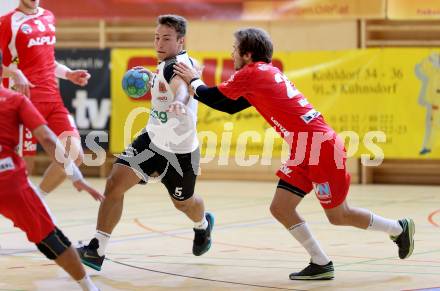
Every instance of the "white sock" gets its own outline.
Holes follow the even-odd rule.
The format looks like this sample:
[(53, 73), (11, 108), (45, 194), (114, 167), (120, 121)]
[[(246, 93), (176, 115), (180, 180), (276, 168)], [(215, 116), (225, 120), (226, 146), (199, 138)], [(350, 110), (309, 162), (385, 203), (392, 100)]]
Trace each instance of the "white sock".
[(292, 236), (304, 247), (311, 257), (311, 261), (316, 264), (321, 265), (327, 265), (330, 261), (329, 257), (327, 256), (321, 248), (317, 240), (314, 238), (305, 222), (300, 223), (292, 226), (288, 229)]
[(99, 256), (104, 256), (107, 245), (110, 238), (110, 234), (97, 230), (95, 237), (98, 241), (99, 242), (99, 246), (97, 250)]
[(381, 231), (386, 233), (392, 236), (397, 236), (402, 233), (403, 230), (401, 226), (398, 222), (397, 220), (391, 220), (377, 215), (373, 213), (370, 213), (371, 215), (369, 226), (366, 228), (369, 230)]
[(46, 192), (41, 189), (40, 186), (37, 186), (36, 188), (39, 193), (43, 198), (47, 197), (47, 195), (50, 194)]
[(197, 229), (204, 229), (206, 230), (208, 226), (208, 221), (207, 221), (205, 213), (203, 214), (203, 218), (202, 220), (198, 222), (194, 222), (194, 228)]
[(82, 290), (87, 291), (99, 291), (99, 289), (91, 280), (88, 274), (86, 274), (84, 278), (76, 282), (81, 286)]

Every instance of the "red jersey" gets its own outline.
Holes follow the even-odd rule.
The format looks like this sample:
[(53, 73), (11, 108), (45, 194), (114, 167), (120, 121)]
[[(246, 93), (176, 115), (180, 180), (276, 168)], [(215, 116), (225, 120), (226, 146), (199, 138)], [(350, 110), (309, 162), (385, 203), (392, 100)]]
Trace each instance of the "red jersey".
[(267, 122), (273, 126), (280, 135), (287, 140), (292, 133), (296, 135), (300, 132), (328, 132), (333, 131), (325, 122), (321, 114), (313, 108), (313, 107), (279, 69), (270, 64), (262, 62), (258, 62), (248, 64), (238, 71), (228, 80), (220, 84), (218, 87), (222, 94), (231, 99), (236, 99), (243, 97), (265, 118)]
[(38, 127), (38, 126), (46, 124), (46, 122), (39, 112), (35, 108), (31, 103), (28, 98), (20, 94), (4, 88), (0, 86), (0, 158), (11, 154), (16, 155), (14, 150), (19, 141), (19, 125), (23, 124), (32, 131)]
[(35, 88), (31, 88), (31, 100), (34, 102), (62, 102), (55, 75), (55, 17), (51, 12), (42, 8), (38, 8), (38, 12), (35, 14), (28, 15), (17, 9), (5, 15), (0, 18), (0, 48), (3, 52), (3, 63), (6, 67), (13, 66), (17, 66), (21, 70), (31, 83), (35, 85)]

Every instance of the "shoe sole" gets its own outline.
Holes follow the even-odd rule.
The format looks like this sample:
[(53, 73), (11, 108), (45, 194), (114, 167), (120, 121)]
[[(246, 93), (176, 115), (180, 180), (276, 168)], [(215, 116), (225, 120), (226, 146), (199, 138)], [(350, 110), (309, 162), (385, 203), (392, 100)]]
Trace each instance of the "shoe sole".
[(330, 272), (328, 272), (317, 275), (311, 276), (289, 276), (290, 280), (330, 280), (334, 279), (334, 272), (332, 271)]
[(408, 229), (410, 241), (410, 245), (408, 254), (403, 258), (401, 259), (405, 259), (411, 256), (413, 252), (414, 248), (414, 242), (415, 226), (414, 221), (411, 219), (406, 219), (408, 225)]
[[(211, 219), (211, 223), (209, 224), (210, 228), (210, 232), (212, 232), (215, 222), (215, 218), (213, 214), (209, 213), (208, 215)], [(192, 253), (196, 256), (200, 256), (206, 253), (211, 248), (212, 240), (213, 239), (211, 239), (207, 248), (202, 252), (198, 254), (196, 254)]]
[(97, 271), (101, 271), (101, 266), (96, 265), (85, 260), (81, 259), (81, 262), (85, 265)]

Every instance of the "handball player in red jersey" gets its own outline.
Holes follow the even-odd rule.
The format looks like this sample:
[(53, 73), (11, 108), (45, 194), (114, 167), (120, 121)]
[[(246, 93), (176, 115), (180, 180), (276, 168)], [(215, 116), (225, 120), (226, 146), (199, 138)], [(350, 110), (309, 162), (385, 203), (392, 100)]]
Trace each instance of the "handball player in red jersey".
[[(86, 70), (71, 70), (60, 63), (56, 62), (54, 53), (56, 40), (55, 31), (55, 17), (51, 12), (39, 7), (39, 0), (20, 0), (18, 8), (0, 18), (0, 48), (3, 52), (3, 77), (8, 79), (5, 85), (29, 97), (32, 103), (46, 120), (50, 129), (61, 139), (66, 143), (66, 149), (75, 160), (76, 165), (80, 165), (84, 157), (79, 134), (72, 117), (64, 105), (59, 90), (56, 78), (67, 79), (80, 86), (86, 85), (90, 76)], [(20, 150), (25, 159), (28, 171), (31, 174), (37, 147), (37, 141), (29, 128), (21, 127)], [(54, 190), (65, 178), (65, 173), (53, 162), (48, 168), (39, 186), (41, 192), (44, 196)]]
[(232, 114), (253, 106), (261, 115), (285, 140), (290, 145), (291, 153), (289, 160), (283, 164), (277, 174), (279, 180), (270, 209), (273, 215), (306, 250), (311, 257), (309, 265), (301, 271), (290, 274), (291, 280), (322, 280), (334, 278), (334, 265), (311, 233), (306, 223), (297, 211), (297, 207), (304, 196), (313, 190), (330, 222), (335, 225), (344, 225), (387, 233), (398, 246), (399, 258), (406, 259), (413, 253), (415, 225), (412, 219), (391, 220), (375, 214), (368, 210), (349, 206), (346, 199), (349, 190), (350, 178), (345, 166), (346, 157), (343, 142), (326, 122), (321, 114), (309, 103), (305, 97), (287, 78), (280, 70), (272, 65), (273, 44), (266, 31), (256, 28), (236, 30), (232, 56), (236, 72), (226, 81), (215, 87), (207, 87), (200, 78), (198, 72), (183, 63), (175, 65), (175, 73), (182, 77), (192, 88), (195, 93), (194, 98), (215, 109)]
[[(45, 120), (28, 99), (24, 95), (4, 88), (1, 84), (2, 67), (0, 67), (0, 194), (0, 214), (13, 222), (15, 227), (19, 228), (25, 232), (29, 241), (34, 243), (37, 247), (48, 259), (53, 260), (69, 274), (80, 285), (83, 290), (94, 291), (99, 290), (94, 284), (86, 273), (80, 261), (78, 254), (67, 237), (56, 227), (49, 211), (37, 190), (28, 179), (24, 161), (16, 152), (15, 148), (18, 142), (19, 136), (18, 128), (21, 123), (27, 126), (54, 162), (61, 168), (65, 168), (69, 178), (78, 191), (84, 190), (97, 200), (101, 201), (105, 198), (86, 183), (80, 171), (73, 161), (65, 158), (64, 148), (53, 132), (48, 128)], [(0, 62), (2, 55), (0, 49)]]

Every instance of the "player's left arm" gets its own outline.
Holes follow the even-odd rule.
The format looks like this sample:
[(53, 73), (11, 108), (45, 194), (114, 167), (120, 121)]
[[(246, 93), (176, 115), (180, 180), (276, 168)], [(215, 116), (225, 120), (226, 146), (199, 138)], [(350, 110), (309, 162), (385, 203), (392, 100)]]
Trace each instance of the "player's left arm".
[(87, 70), (72, 70), (65, 65), (62, 64), (58, 62), (55, 62), (56, 67), (55, 68), (55, 74), (57, 78), (65, 79), (70, 81), (75, 84), (83, 87), (87, 85), (89, 80), (91, 76), (88, 72)]
[(179, 63), (174, 66), (174, 72), (183, 79), (186, 83), (190, 85), (194, 93), (195, 93), (194, 98), (197, 100), (214, 109), (231, 114), (239, 112), (250, 107), (251, 105), (245, 98), (241, 96), (233, 99), (227, 97), (219, 90), (217, 86), (212, 87), (208, 87), (200, 78), (200, 72), (199, 72), (183, 63)]

